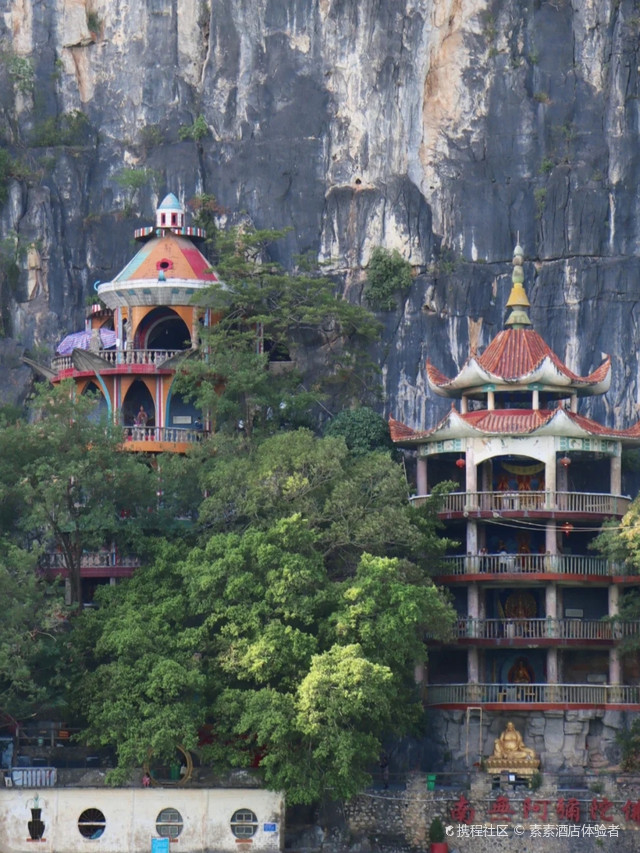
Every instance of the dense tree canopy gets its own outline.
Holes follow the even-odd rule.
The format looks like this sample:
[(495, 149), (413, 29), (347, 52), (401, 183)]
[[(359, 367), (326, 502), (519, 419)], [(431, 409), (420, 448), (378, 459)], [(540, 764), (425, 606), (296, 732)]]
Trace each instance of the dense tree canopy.
[[(413, 676), (414, 664), (425, 657), (424, 628), (445, 637), (451, 625), (451, 609), (428, 576), (447, 544), (438, 537), (433, 506), (415, 510), (409, 505), (402, 468), (387, 452), (348, 447), (343, 436), (319, 438), (308, 429), (280, 430), (265, 437), (217, 434), (196, 446), (189, 457), (159, 457), (154, 463), (123, 451), (120, 432), (93, 420), (93, 404), (64, 387), (37, 397), (39, 418), (30, 424), (19, 418), (3, 424), (0, 481), (5, 538), (0, 589), (11, 602), (0, 652), (0, 703), (17, 715), (60, 701), (70, 703), (87, 744), (115, 746), (119, 762), (110, 779), (119, 783), (151, 755), (169, 757), (179, 742), (219, 769), (253, 764), (258, 756), (265, 785), (285, 790), (290, 802), (310, 802), (323, 796), (348, 797), (363, 787), (385, 737), (412, 732), (423, 716)], [(50, 597), (34, 567), (41, 552), (57, 546), (79, 591), (81, 553), (114, 539), (145, 555), (145, 565), (129, 580), (99, 591), (99, 608), (74, 615), (71, 633), (62, 632), (60, 595)], [(211, 736), (207, 744), (198, 744), (204, 726)], [(183, 518), (178, 534), (167, 519)]]
[(75, 397), (72, 383), (64, 383), (56, 388), (47, 387), (33, 401), (38, 417), (32, 423), (19, 418), (3, 426), (2, 433), (3, 451), (0, 464), (0, 494), (5, 532), (11, 532), (22, 547), (41, 552), (58, 550), (69, 574), (72, 601), (81, 603), (80, 564), (83, 551), (95, 550), (114, 539), (129, 544), (150, 520), (150, 510), (155, 510), (156, 498), (155, 481), (147, 464), (133, 454), (120, 452), (123, 433), (112, 425), (95, 421), (96, 402), (91, 397)]
[[(225, 284), (212, 288), (206, 298), (218, 321), (203, 331), (202, 358), (189, 358), (180, 388), (208, 412), (216, 430), (186, 456), (149, 457), (124, 451), (121, 430), (97, 419), (93, 399), (74, 395), (72, 384), (46, 389), (35, 397), (32, 416), (0, 420), (0, 519), (4, 529), (0, 590), (11, 603), (0, 648), (0, 707), (19, 715), (58, 700), (68, 704), (87, 744), (115, 747), (118, 762), (109, 779), (117, 785), (151, 757), (171, 759), (178, 743), (218, 769), (258, 764), (266, 786), (286, 791), (289, 802), (311, 802), (325, 796), (350, 797), (366, 784), (385, 738), (415, 731), (424, 716), (413, 667), (425, 657), (424, 633), (445, 638), (452, 626), (453, 610), (430, 578), (448, 543), (439, 537), (434, 501), (414, 510), (410, 505), (402, 466), (392, 457), (385, 422), (370, 409), (352, 409), (334, 418), (322, 439), (313, 430), (319, 420), (309, 415), (329, 402), (335, 409), (376, 396), (365, 348), (378, 330), (370, 312), (336, 297), (334, 283), (302, 268), (290, 275), (268, 260), (266, 249), (277, 233), (239, 230), (215, 234), (216, 268)], [(82, 554), (114, 542), (145, 559), (131, 579), (99, 589), (96, 609), (80, 611)], [(34, 568), (43, 554), (54, 550), (67, 570), (76, 607), (70, 618)]]
[(315, 533), (299, 512), (245, 532), (213, 534), (206, 543), (182, 556), (165, 552), (123, 585), (103, 591), (100, 610), (85, 614), (76, 637), (85, 656), (85, 670), (78, 684), (78, 699), (88, 715), (87, 736), (91, 742), (117, 743), (120, 766), (113, 779), (124, 779), (130, 766), (144, 761), (149, 749), (168, 755), (178, 739), (190, 748), (196, 745), (198, 727), (210, 723), (214, 741), (201, 749), (205, 758), (219, 767), (248, 765), (262, 753), (261, 770), (268, 787), (285, 789), (290, 802), (310, 802), (326, 794), (343, 797), (352, 795), (369, 779), (367, 771), (379, 752), (384, 734), (404, 734), (421, 719), (420, 697), (413, 681), (413, 664), (424, 656), (423, 629), (427, 623), (444, 637), (452, 621), (449, 607), (423, 572), (402, 560), (362, 555), (354, 576), (344, 580), (331, 580)]
[(35, 570), (35, 556), (13, 544), (6, 536), (0, 539), (0, 600), (2, 604), (2, 630), (0, 634), (0, 710), (17, 719), (29, 716), (45, 707), (54, 707), (62, 698), (63, 691), (57, 677), (57, 666), (60, 638), (58, 633), (60, 600), (59, 589), (49, 584)]

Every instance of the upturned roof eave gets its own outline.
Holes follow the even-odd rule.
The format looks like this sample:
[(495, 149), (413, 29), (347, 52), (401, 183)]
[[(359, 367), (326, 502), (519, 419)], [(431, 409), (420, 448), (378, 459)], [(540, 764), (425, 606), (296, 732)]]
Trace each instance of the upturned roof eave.
[(608, 392), (611, 381), (611, 368), (609, 356), (593, 373), (586, 377), (575, 377), (564, 372), (553, 359), (547, 356), (531, 372), (514, 377), (505, 377), (485, 370), (474, 356), (469, 359), (454, 378), (449, 379), (442, 374), (427, 361), (427, 378), (430, 389), (437, 395), (452, 398), (458, 398), (464, 394), (469, 395), (487, 392), (485, 386), (491, 385), (495, 391), (506, 390), (527, 390), (532, 384), (539, 385), (539, 390), (551, 392), (565, 392), (574, 390), (578, 397), (599, 395)]
[[(392, 434), (392, 439), (397, 445), (412, 446), (450, 439), (473, 437), (518, 437), (553, 436), (575, 438), (595, 437), (603, 439), (618, 440), (628, 447), (640, 447), (640, 421), (627, 430), (609, 429), (583, 416), (575, 415), (559, 407), (548, 418), (538, 425), (521, 429), (491, 430), (470, 424), (463, 416), (455, 410), (450, 411), (433, 429), (424, 431), (412, 431), (402, 423), (395, 420), (397, 437)], [(523, 415), (532, 415), (534, 410), (520, 410)], [(400, 435), (401, 430), (411, 431), (404, 435)]]

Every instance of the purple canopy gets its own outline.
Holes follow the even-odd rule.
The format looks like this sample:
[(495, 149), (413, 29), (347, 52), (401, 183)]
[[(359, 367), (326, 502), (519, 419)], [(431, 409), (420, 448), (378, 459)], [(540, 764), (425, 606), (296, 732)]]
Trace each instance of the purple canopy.
[[(84, 330), (67, 335), (56, 348), (56, 352), (61, 355), (68, 355), (76, 348), (88, 350), (92, 332)], [(115, 347), (116, 343), (116, 333), (112, 330), (101, 328), (99, 331), (101, 340), (102, 348), (108, 348)]]

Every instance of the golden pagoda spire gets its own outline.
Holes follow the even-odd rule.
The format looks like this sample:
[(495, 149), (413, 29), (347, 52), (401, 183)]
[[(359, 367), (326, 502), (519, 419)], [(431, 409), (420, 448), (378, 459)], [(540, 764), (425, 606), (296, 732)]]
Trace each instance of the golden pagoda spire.
[(524, 258), (523, 250), (519, 243), (519, 233), (517, 243), (514, 250), (513, 259), (512, 288), (506, 307), (512, 309), (511, 313), (505, 323), (505, 326), (515, 328), (526, 328), (532, 325), (528, 315), (527, 310), (530, 306), (523, 284), (524, 280), (523, 262)]

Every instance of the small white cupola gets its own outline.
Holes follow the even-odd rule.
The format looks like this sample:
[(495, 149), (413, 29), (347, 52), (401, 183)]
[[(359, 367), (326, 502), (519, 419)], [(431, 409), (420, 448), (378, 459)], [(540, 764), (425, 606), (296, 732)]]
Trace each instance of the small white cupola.
[(176, 197), (173, 193), (168, 193), (156, 210), (156, 229), (170, 230), (174, 230), (178, 231), (183, 229), (185, 221), (185, 213), (184, 209)]

